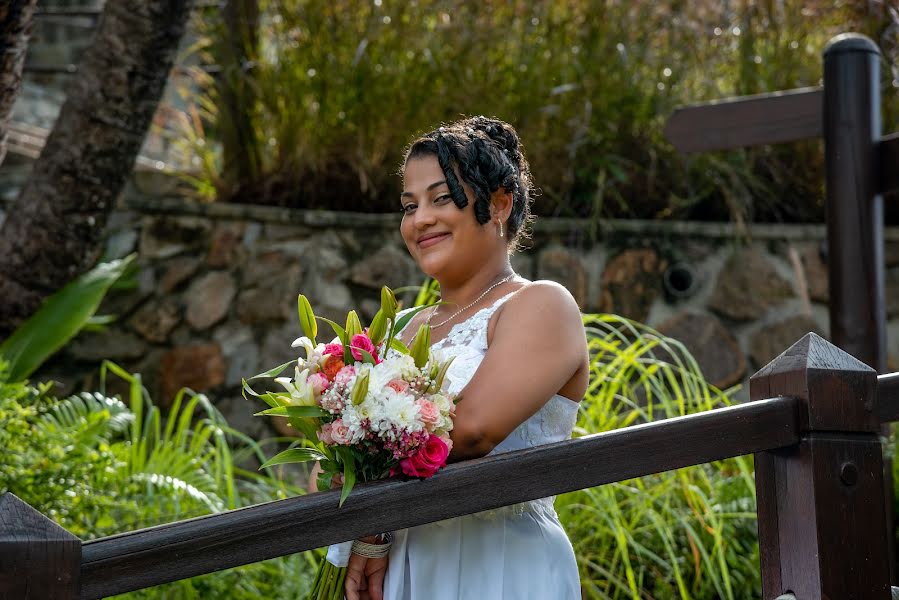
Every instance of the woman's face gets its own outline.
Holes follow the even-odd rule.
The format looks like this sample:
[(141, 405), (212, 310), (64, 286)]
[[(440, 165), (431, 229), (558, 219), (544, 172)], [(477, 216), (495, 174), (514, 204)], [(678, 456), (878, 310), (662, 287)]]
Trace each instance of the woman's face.
[(453, 201), (443, 172), (435, 156), (425, 156), (408, 160), (405, 166), (401, 199), (403, 211), (401, 234), (410, 253), (424, 273), (439, 280), (448, 277), (466, 277), (471, 269), (476, 270), (486, 263), (492, 252), (501, 251), (504, 245), (498, 237), (497, 228), (489, 223), (485, 226), (478, 223), (475, 217), (473, 207), (475, 198), (471, 189), (459, 179), (470, 202), (462, 209), (458, 208)]

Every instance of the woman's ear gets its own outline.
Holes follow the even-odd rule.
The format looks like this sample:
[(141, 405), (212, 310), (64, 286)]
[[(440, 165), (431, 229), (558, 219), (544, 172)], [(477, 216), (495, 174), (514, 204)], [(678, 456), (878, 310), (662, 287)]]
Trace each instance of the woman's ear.
[(511, 213), (513, 202), (512, 192), (506, 191), (502, 186), (492, 193), (491, 202), (491, 215), (494, 219), (498, 218), (504, 222), (508, 219)]

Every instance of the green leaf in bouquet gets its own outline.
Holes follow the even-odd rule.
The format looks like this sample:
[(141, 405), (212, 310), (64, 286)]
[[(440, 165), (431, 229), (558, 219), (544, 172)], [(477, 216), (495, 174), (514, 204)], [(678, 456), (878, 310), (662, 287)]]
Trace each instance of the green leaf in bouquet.
[(326, 459), (325, 455), (316, 449), (310, 448), (291, 448), (280, 453), (267, 461), (259, 467), (259, 470), (276, 465), (292, 463), (301, 463), (316, 460)]
[(313, 440), (317, 439), (315, 422), (310, 420), (309, 418), (303, 418), (288, 416), (287, 419), (289, 424), (300, 432), (308, 440)]
[(285, 363), (262, 373), (252, 376), (248, 380), (263, 378), (272, 378), (278, 376), (282, 372), (288, 367), (296, 363), (296, 360), (292, 360)]
[(394, 349), (401, 353), (406, 355), (410, 354), (409, 348), (403, 343), (399, 340), (394, 338), (389, 341), (389, 347)]
[(248, 384), (246, 379), (242, 379), (242, 396), (247, 400), (247, 393), (266, 402), (269, 406), (274, 407), (282, 406), (290, 403), (289, 401), (282, 399), (281, 395), (270, 392), (266, 392), (261, 394), (253, 390)]
[(381, 307), (380, 309), (384, 314), (387, 319), (393, 320), (396, 316), (398, 305), (397, 301), (393, 292), (389, 287), (385, 286), (381, 290)]
[(345, 329), (335, 322), (323, 317), (318, 316), (316, 319), (321, 320), (329, 324), (342, 344), (346, 345), (349, 340), (347, 333)]
[(316, 482), (317, 487), (318, 491), (326, 491), (330, 490), (333, 477), (335, 473), (331, 472), (323, 471), (318, 476)]
[(447, 373), (455, 357), (451, 357), (441, 365), (435, 377), (432, 391), (439, 392), (441, 389)]
[(342, 506), (355, 484), (356, 480), (355, 461), (352, 453), (350, 449), (346, 447), (338, 447), (337, 452), (343, 467), (344, 481), (338, 506)]
[(346, 330), (347, 342), (351, 341), (353, 336), (363, 333), (361, 322), (355, 310), (350, 310), (347, 316), (346, 325)]
[(430, 345), (430, 327), (426, 324), (422, 324), (419, 329), (414, 338), (410, 348), (410, 353), (416, 366), (420, 369), (424, 367), (428, 362)]
[(276, 416), (306, 418), (315, 418), (326, 417), (331, 414), (317, 406), (278, 406), (258, 412), (253, 416)]
[(365, 371), (356, 377), (351, 396), (352, 405), (357, 406), (363, 402), (368, 392), (369, 384), (369, 371)]
[(397, 334), (407, 325), (416, 314), (427, 308), (434, 306), (435, 305), (428, 305), (426, 306), (416, 307), (410, 310), (398, 319), (393, 329), (394, 333)]
[(383, 310), (378, 310), (372, 320), (368, 330), (368, 336), (376, 346), (382, 342), (387, 332), (387, 316)]
[(298, 313), (300, 325), (304, 334), (312, 340), (312, 344), (315, 345), (317, 333), (317, 325), (316, 318), (312, 309), (311, 305), (308, 300), (304, 295), (300, 294), (298, 297)]
[(359, 351), (363, 359), (362, 363), (367, 363), (373, 365), (377, 364), (377, 362), (372, 354), (361, 348), (354, 347), (355, 350)]

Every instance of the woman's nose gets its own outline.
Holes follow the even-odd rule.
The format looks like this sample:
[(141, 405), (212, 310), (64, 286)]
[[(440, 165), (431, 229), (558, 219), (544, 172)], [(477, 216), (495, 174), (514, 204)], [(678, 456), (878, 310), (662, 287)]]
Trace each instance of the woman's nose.
[(433, 207), (426, 203), (422, 203), (415, 209), (414, 216), (414, 223), (417, 228), (424, 228), (433, 224), (436, 220), (436, 214)]

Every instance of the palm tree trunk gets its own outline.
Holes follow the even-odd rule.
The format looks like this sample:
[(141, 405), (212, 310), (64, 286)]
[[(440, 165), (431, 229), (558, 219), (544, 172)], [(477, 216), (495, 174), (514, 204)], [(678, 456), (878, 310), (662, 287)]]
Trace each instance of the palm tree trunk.
[(37, 0), (9, 0), (0, 5), (0, 164), (2, 164), (6, 154), (9, 119), (20, 88), (25, 55), (31, 32), (32, 18)]
[(189, 0), (107, 0), (93, 44), (85, 52), (55, 126), (20, 195), (8, 211), (0, 233), (0, 340), (38, 308), (44, 298), (90, 267), (98, 256), (106, 221), (133, 168), (134, 162), (162, 93), (193, 3)]

